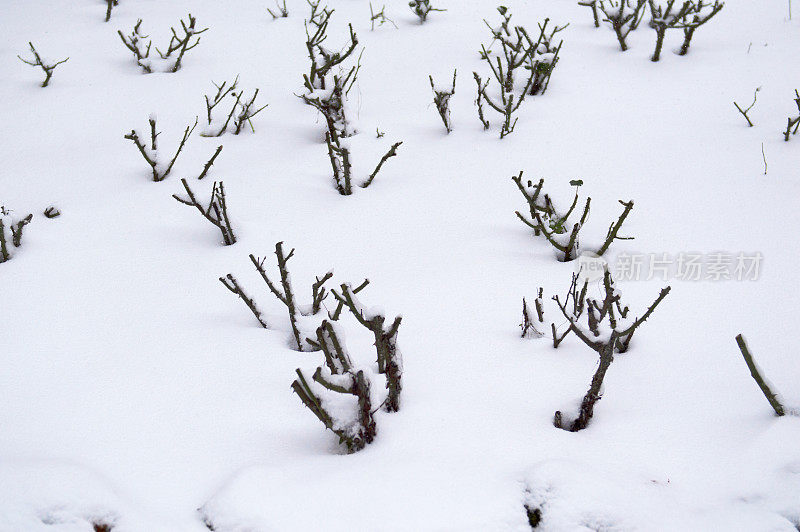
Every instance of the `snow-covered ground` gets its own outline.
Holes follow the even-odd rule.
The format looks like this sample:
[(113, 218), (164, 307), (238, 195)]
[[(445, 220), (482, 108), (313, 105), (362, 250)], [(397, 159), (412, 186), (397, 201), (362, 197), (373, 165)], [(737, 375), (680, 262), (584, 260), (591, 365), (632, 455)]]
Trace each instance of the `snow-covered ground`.
[[(304, 0), (287, 0), (289, 18), (272, 20), (264, 0), (191, 1), (121, 0), (108, 23), (102, 0), (4, 2), (0, 8), (1, 204), (18, 216), (35, 213), (20, 246), (0, 270), (0, 531), (91, 531), (94, 523), (108, 523), (114, 531), (411, 530), (524, 530), (529, 527), (524, 505), (540, 508), (546, 530), (793, 530), (800, 525), (800, 418), (775, 416), (746, 369), (733, 337), (744, 332), (758, 362), (789, 406), (800, 404), (800, 372), (796, 351), (800, 207), (800, 135), (784, 143), (785, 118), (796, 115), (800, 5), (790, 21), (787, 2), (734, 0), (695, 35), (689, 56), (676, 56), (681, 30), (669, 33), (661, 62), (650, 62), (655, 33), (645, 23), (628, 38), (630, 50), (622, 54), (609, 28), (594, 29), (589, 11), (572, 0), (508, 1), (516, 23), (532, 28), (546, 17), (568, 29), (548, 92), (523, 102), (515, 132), (499, 141), (497, 115), (487, 133), (477, 119), (472, 71), (489, 74), (477, 51), (491, 39), (482, 19), (497, 21), (496, 4), (475, 0), (435, 0), (437, 11), (421, 26), (403, 0), (387, 1), (386, 12), (395, 22), (370, 30), (368, 1), (333, 0), (329, 47), (345, 42), (350, 21), (366, 51), (349, 103), (360, 133), (351, 139), (357, 176), (365, 175), (394, 141), (404, 142), (370, 187), (343, 198), (332, 185), (322, 118), (298, 98), (308, 65), (303, 22), (309, 10)], [(624, 200), (636, 200), (622, 233), (637, 239), (614, 242), (607, 258), (613, 266), (629, 255), (668, 254), (674, 270), (679, 254), (762, 254), (757, 280), (683, 280), (659, 274), (617, 282), (634, 312), (644, 309), (667, 283), (673, 290), (611, 367), (591, 425), (575, 434), (552, 427), (554, 410), (574, 409), (586, 390), (599, 358), (572, 335), (555, 351), (548, 339), (520, 339), (521, 299), (550, 294), (565, 294), (576, 264), (556, 262), (550, 246), (515, 219), (525, 202), (510, 178), (523, 170), (563, 203), (572, 200), (570, 180), (580, 178), (593, 206), (583, 240), (601, 241)], [(323, 355), (292, 351), (285, 307), (267, 291), (247, 254), (266, 256), (269, 273), (278, 276), (272, 251), (279, 240), (297, 251), (289, 264), (300, 301), (308, 302), (314, 277), (334, 268), (334, 285), (371, 279), (360, 300), (403, 318), (398, 340), (405, 359), (402, 410), (376, 413), (379, 435), (365, 450), (348, 456), (289, 388), (298, 367), (310, 376)], [(242, 135), (205, 138), (194, 133), (166, 181), (153, 183), (148, 166), (124, 134), (146, 130), (148, 115), (156, 114), (165, 152), (177, 144), (186, 125), (205, 114), (203, 95), (239, 74), (241, 86), (269, 105)], [(208, 30), (177, 72), (143, 75), (115, 32), (129, 33), (137, 19), (159, 47), (169, 40), (169, 27), (190, 12)], [(180, 178), (188, 178), (204, 201), (214, 180), (224, 179), (237, 244), (223, 247), (214, 227), (170, 196), (182, 192)], [(432, 103), (428, 74), (444, 85), (456, 67), (459, 81), (451, 102), (454, 131), (447, 136)], [(266, 331), (217, 279), (231, 271), (277, 327)], [(369, 334), (347, 315), (342, 321), (351, 355), (362, 365), (375, 363)], [(41, 73), (18, 61), (30, 42), (48, 59), (70, 58), (41, 89)], [(731, 102), (749, 105), (760, 86), (750, 129)], [(220, 143), (225, 148), (203, 182), (193, 180)], [(53, 203), (63, 214), (51, 220), (41, 214)]]

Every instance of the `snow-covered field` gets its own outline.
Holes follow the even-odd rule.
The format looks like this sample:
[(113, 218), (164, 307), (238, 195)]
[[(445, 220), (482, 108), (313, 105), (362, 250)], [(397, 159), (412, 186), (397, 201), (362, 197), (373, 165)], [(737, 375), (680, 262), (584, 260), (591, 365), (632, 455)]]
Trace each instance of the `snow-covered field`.
[[(273, 21), (263, 0), (121, 0), (106, 24), (101, 0), (36, 0), (0, 5), (1, 205), (12, 210), (9, 220), (35, 214), (11, 260), (0, 265), (0, 530), (5, 531), (143, 531), (388, 530), (527, 530), (526, 505), (542, 510), (541, 530), (793, 530), (800, 527), (800, 418), (776, 417), (749, 374), (733, 336), (743, 332), (759, 364), (789, 406), (800, 404), (796, 309), (800, 268), (800, 135), (783, 142), (787, 116), (796, 116), (800, 6), (781, 1), (733, 0), (695, 35), (688, 56), (675, 55), (683, 32), (670, 30), (661, 62), (650, 62), (655, 34), (644, 21), (622, 54), (610, 29), (593, 27), (590, 11), (573, 0), (508, 1), (516, 23), (532, 29), (546, 17), (565, 28), (560, 59), (546, 94), (526, 98), (514, 133), (500, 141), (497, 114), (487, 111), (493, 127), (485, 132), (477, 118), (472, 72), (490, 73), (477, 51), (492, 39), (482, 19), (497, 22), (496, 4), (477, 0), (438, 0), (426, 23), (420, 25), (404, 0), (388, 0), (385, 13), (395, 21), (371, 30), (368, 1), (333, 0), (328, 47), (346, 43), (348, 21), (364, 49), (358, 81), (349, 95), (349, 110), (360, 134), (350, 138), (356, 176), (365, 176), (393, 142), (404, 141), (370, 187), (345, 198), (334, 190), (324, 137), (325, 121), (299, 98), (308, 64), (303, 23), (309, 9), (304, 0), (286, 0), (290, 16)], [(397, 340), (404, 357), (402, 407), (398, 413), (376, 412), (377, 438), (363, 450), (349, 455), (289, 388), (298, 367), (310, 376), (324, 357), (293, 350), (286, 308), (269, 292), (247, 255), (266, 256), (265, 269), (277, 279), (273, 250), (278, 241), (297, 250), (289, 265), (299, 301), (309, 303), (313, 278), (334, 269), (333, 287), (370, 278), (361, 302), (403, 319)], [(636, 200), (624, 227), (606, 257), (613, 267), (632, 256), (644, 258), (640, 279), (616, 278), (634, 313), (643, 311), (666, 284), (673, 290), (637, 334), (629, 352), (616, 355), (590, 427), (574, 434), (553, 427), (553, 412), (575, 410), (599, 361), (573, 334), (555, 351), (549, 339), (520, 339), (521, 297), (532, 301), (541, 285), (551, 320), (558, 311), (548, 297), (566, 292), (577, 262), (558, 263), (550, 246), (515, 218), (527, 205), (510, 178), (522, 170), (563, 204), (571, 201), (573, 178), (593, 201), (583, 243), (600, 242), (621, 208), (617, 200)], [(157, 183), (126, 133), (147, 131), (148, 115), (156, 115), (165, 153), (177, 145), (186, 126), (205, 116), (204, 94), (238, 74), (241, 87), (268, 105), (241, 134), (206, 139), (195, 131), (167, 179)], [(176, 73), (143, 74), (115, 31), (130, 32), (135, 23), (161, 47), (169, 40), (169, 28), (190, 12), (207, 31)], [(237, 244), (223, 247), (217, 229), (170, 196), (183, 193), (184, 177), (205, 202), (214, 180), (224, 180)], [(760, 256), (758, 279), (680, 279), (677, 258), (694, 253), (709, 262), (714, 254)], [(340, 322), (354, 361), (367, 369), (376, 362), (370, 334), (348, 314)], [(444, 85), (456, 67), (459, 79), (451, 104), (454, 131), (447, 136), (432, 101), (429, 74)], [(217, 278), (231, 272), (275, 327), (266, 331)], [(40, 72), (22, 63), (31, 40), (46, 59), (64, 59), (45, 89)], [(731, 103), (747, 106), (759, 86), (750, 129)], [(219, 144), (225, 147), (204, 181), (194, 180)], [(652, 254), (669, 260), (670, 270), (649, 275)], [(52, 220), (41, 214), (51, 204), (63, 213)], [(373, 375), (373, 392), (383, 394), (383, 376)]]

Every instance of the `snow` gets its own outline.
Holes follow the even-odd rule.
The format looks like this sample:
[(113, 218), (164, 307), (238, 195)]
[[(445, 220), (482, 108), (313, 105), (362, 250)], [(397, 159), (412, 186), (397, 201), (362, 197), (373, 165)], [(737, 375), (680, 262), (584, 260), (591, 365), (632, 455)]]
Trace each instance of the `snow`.
[[(2, 120), (0, 203), (17, 217), (35, 214), (11, 260), (0, 265), (0, 531), (88, 531), (101, 518), (120, 531), (208, 531), (204, 519), (218, 531), (315, 530), (527, 530), (526, 503), (542, 505), (546, 530), (793, 530), (800, 522), (800, 418), (775, 418), (738, 352), (733, 336), (743, 332), (758, 364), (790, 408), (800, 403), (796, 349), (800, 136), (783, 142), (786, 116), (793, 116), (799, 18), (789, 21), (786, 2), (730, 2), (695, 34), (688, 56), (676, 56), (683, 32), (668, 33), (660, 62), (650, 62), (655, 35), (645, 22), (628, 36), (629, 51), (622, 53), (611, 30), (593, 28), (590, 12), (572, 0), (508, 1), (514, 22), (530, 29), (545, 18), (568, 27), (556, 36), (565, 40), (546, 95), (526, 97), (514, 132), (501, 141), (496, 113), (486, 133), (476, 118), (473, 71), (489, 72), (477, 51), (492, 38), (481, 19), (495, 20), (495, 5), (477, 0), (435, 0), (437, 11), (422, 25), (403, 2), (386, 4), (394, 23), (371, 32), (368, 1), (333, 0), (329, 43), (346, 43), (350, 21), (366, 51), (347, 108), (360, 133), (349, 138), (357, 182), (370, 173), (391, 142), (405, 142), (369, 187), (342, 198), (332, 184), (322, 119), (298, 98), (308, 66), (303, 19), (309, 9), (303, 0), (288, 0), (289, 18), (273, 21), (264, 2), (121, 0), (106, 24), (104, 1), (5, 2), (0, 43)], [(591, 196), (593, 213), (581, 233), (582, 242), (601, 242), (620, 211), (619, 199), (637, 202), (620, 233), (637, 239), (615, 241), (604, 258), (613, 269), (622, 254), (760, 252), (764, 258), (756, 281), (616, 280), (633, 315), (643, 312), (666, 284), (673, 290), (636, 334), (629, 351), (615, 356), (589, 428), (574, 434), (552, 427), (553, 412), (579, 402), (597, 366), (597, 355), (571, 334), (556, 351), (547, 339), (519, 339), (520, 303), (544, 288), (547, 320), (561, 316), (548, 295), (566, 293), (576, 263), (557, 262), (550, 245), (515, 218), (527, 206), (510, 177), (522, 171), (563, 203), (575, 194), (568, 180), (582, 179), (581, 197)], [(371, 279), (357, 299), (404, 318), (397, 339), (404, 356), (402, 408), (396, 413), (377, 412), (378, 438), (350, 456), (289, 388), (298, 367), (311, 376), (323, 355), (291, 350), (287, 308), (268, 291), (246, 255), (271, 256), (277, 241), (298, 251), (289, 264), (299, 302), (308, 303), (311, 284), (321, 271), (336, 268), (328, 287)], [(269, 107), (239, 134), (207, 139), (194, 132), (166, 180), (153, 184), (150, 169), (125, 134), (135, 128), (147, 140), (146, 116), (158, 114), (162, 156), (172, 156), (186, 125), (203, 116), (211, 80), (233, 80), (238, 73)], [(208, 31), (175, 73), (144, 74), (115, 32), (129, 33), (139, 17), (157, 45), (189, 10)], [(237, 244), (221, 246), (218, 230), (169, 196), (184, 193), (179, 178), (194, 179), (221, 141), (225, 147), (205, 179), (224, 182)], [(375, 365), (374, 337), (345, 310), (340, 324), (355, 368)], [(450, 101), (453, 132), (446, 134), (433, 102), (428, 74), (445, 82), (458, 69), (457, 91)], [(20, 62), (30, 40), (45, 57), (71, 57), (41, 89), (42, 72)], [(263, 330), (246, 307), (217, 281), (230, 271), (276, 329)], [(731, 102), (749, 102), (755, 88), (761, 86), (749, 128)], [(63, 215), (47, 220), (41, 211), (54, 203)], [(383, 376), (370, 375), (375, 393), (385, 393)], [(303, 333), (313, 333), (312, 319), (302, 321)]]

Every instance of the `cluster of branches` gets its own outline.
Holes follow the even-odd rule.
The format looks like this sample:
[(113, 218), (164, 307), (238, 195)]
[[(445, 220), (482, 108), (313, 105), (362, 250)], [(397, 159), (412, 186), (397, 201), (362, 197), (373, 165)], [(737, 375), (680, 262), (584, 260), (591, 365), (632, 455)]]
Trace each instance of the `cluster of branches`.
[[(15, 219), (11, 217), (11, 211), (5, 208), (5, 206), (0, 206), (0, 264), (10, 260), (11, 256), (11, 246), (18, 249), (22, 244), (22, 240), (24, 228), (33, 220), (33, 213), (29, 214), (21, 219)], [(7, 224), (10, 234), (5, 233)]]
[(452, 87), (448, 89), (442, 88), (437, 88), (434, 83), (433, 77), (429, 75), (429, 80), (434, 96), (434, 103), (441, 118), (448, 134), (452, 131), (452, 124), (450, 116), (450, 110), (449, 106), (450, 98), (455, 94), (457, 70), (454, 69), (454, 72), (452, 82)]
[[(161, 52), (156, 46), (155, 50), (166, 63), (163, 72), (177, 72), (180, 68), (185, 53), (198, 45), (200, 41), (199, 35), (210, 28), (205, 28), (201, 30), (196, 27), (196, 18), (189, 14), (188, 23), (181, 19), (180, 24), (181, 36), (175, 28), (171, 27), (172, 35), (165, 52)], [(137, 63), (145, 73), (153, 73), (154, 65), (150, 57), (150, 53), (152, 42), (148, 35), (144, 35), (141, 31), (142, 20), (139, 19), (130, 34), (126, 36), (119, 29), (117, 33), (125, 45), (133, 54)]]
[[(570, 420), (560, 411), (555, 411), (554, 424), (557, 428), (575, 432), (587, 427), (593, 415), (594, 407), (602, 395), (602, 385), (607, 371), (614, 359), (614, 353), (623, 353), (628, 350), (634, 333), (649, 317), (670, 291), (671, 287), (663, 288), (655, 300), (640, 317), (631, 317), (630, 308), (622, 303), (620, 293), (616, 287), (609, 271), (606, 269), (602, 280), (601, 297), (590, 297), (588, 287), (590, 281), (584, 280), (583, 285), (579, 284), (580, 275), (574, 274), (567, 294), (563, 302), (557, 295), (552, 297), (568, 324), (567, 330), (558, 338), (553, 324), (554, 344), (555, 348), (570, 332), (599, 355), (599, 365), (592, 378), (590, 386), (583, 398), (577, 416)], [(536, 303), (536, 318), (532, 315), (525, 304), (523, 308), (523, 324), (534, 328), (533, 320), (544, 323), (540, 288)]]
[[(784, 133), (784, 140), (789, 142), (790, 134), (795, 135), (800, 127), (800, 115), (799, 113), (798, 117), (794, 118), (788, 117), (787, 120), (787, 125), (786, 129)], [(795, 88), (795, 93), (796, 97), (794, 99), (796, 105), (800, 114), (800, 95)]]
[(370, 1), (369, 8), (370, 6), (370, 13), (371, 31), (374, 31), (375, 27), (375, 23), (378, 22), (378, 26), (381, 26), (387, 22), (391, 23), (397, 30), (397, 26), (394, 21), (385, 14), (385, 5), (382, 6), (380, 11), (375, 11)]
[[(328, 320), (338, 321), (344, 308), (344, 303), (338, 303), (333, 311), (328, 310), (323, 304), (330, 294), (325, 284), (333, 275), (333, 271), (328, 271), (323, 275), (315, 278), (311, 288), (312, 296), (311, 304), (305, 305), (298, 304), (287, 263), (294, 255), (295, 249), (291, 250), (288, 254), (284, 252), (282, 241), (275, 244), (275, 252), (280, 280), (280, 284), (273, 282), (266, 270), (265, 265), (266, 258), (249, 254), (250, 260), (272, 294), (287, 308), (292, 334), (292, 348), (299, 351), (305, 351), (307, 346), (303, 340), (304, 336), (300, 326), (301, 317), (314, 317), (320, 315), (324, 309)], [(258, 321), (261, 326), (267, 329), (271, 327), (252, 298), (248, 296), (236, 278), (231, 273), (219, 279), (227, 289), (242, 300)], [(369, 281), (365, 281), (353, 290), (355, 294), (368, 287)]]
[[(244, 90), (239, 89), (238, 84), (238, 74), (232, 83), (224, 82), (219, 86), (212, 81), (216, 89), (216, 94), (204, 96), (206, 106), (207, 128), (201, 135), (207, 137), (219, 137), (231, 128), (237, 136), (242, 130), (245, 124), (250, 124), (251, 132), (255, 130), (250, 120), (268, 106), (268, 104), (258, 107), (254, 105), (260, 89), (255, 90), (251, 98), (244, 97)], [(230, 109), (222, 125), (216, 128), (212, 128), (213, 116), (213, 109), (229, 96), (228, 101), (232, 103)]]
[(276, 12), (273, 12), (270, 8), (267, 9), (268, 13), (272, 16), (273, 20), (280, 18), (287, 18), (289, 14), (288, 10), (286, 6), (286, 0), (284, 0), (282, 4), (277, 0), (275, 0), (276, 8)]
[(671, 29), (683, 29), (683, 41), (678, 54), (687, 55), (695, 31), (712, 18), (725, 6), (721, 1), (688, 0), (678, 3), (674, 0), (661, 1), (657, 0), (590, 0), (579, 2), (579, 5), (590, 7), (593, 13), (595, 26), (600, 27), (598, 10), (602, 13), (603, 19), (614, 32), (622, 51), (626, 51), (628, 47), (626, 40), (629, 33), (637, 28), (644, 17), (645, 11), (649, 6), (650, 17), (649, 26), (656, 32), (656, 41), (652, 61), (659, 62), (666, 32)]
[[(337, 191), (343, 195), (351, 195), (353, 191), (353, 181), (351, 155), (349, 143), (343, 140), (355, 133), (349, 124), (346, 113), (346, 105), (347, 95), (355, 83), (360, 69), (360, 56), (356, 64), (345, 71), (341, 65), (355, 50), (358, 44), (358, 38), (349, 24), (350, 42), (341, 52), (331, 52), (322, 45), (327, 38), (327, 30), (330, 18), (334, 11), (325, 7), (319, 9), (319, 2), (314, 3), (308, 0), (311, 7), (311, 15), (305, 24), (307, 37), (306, 44), (311, 63), (309, 75), (304, 75), (304, 85), (308, 92), (300, 96), (304, 102), (318, 110), (324, 117), (327, 129), (325, 138), (334, 181)], [(370, 185), (388, 159), (395, 156), (397, 149), (403, 142), (396, 142), (382, 157), (371, 174), (359, 186), (364, 189)], [(338, 75), (331, 72), (334, 67), (339, 69)], [(312, 32), (308, 27), (317, 28)]]
[(47, 64), (41, 57), (31, 42), (28, 43), (32, 53), (33, 58), (29, 60), (18, 55), (17, 57), (23, 62), (28, 65), (41, 68), (45, 75), (45, 78), (41, 85), (43, 87), (47, 87), (56, 67), (68, 61), (69, 57), (51, 64)]
[[(556, 34), (568, 26), (556, 26), (548, 30), (549, 18), (538, 25), (539, 33), (535, 42), (523, 26), (511, 27), (510, 22), (512, 16), (508, 8), (502, 6), (497, 9), (503, 19), (497, 29), (484, 21), (491, 31), (492, 41), (488, 49), (482, 44), (481, 57), (488, 63), (499, 90), (496, 97), (489, 96), (488, 90), (491, 78), (484, 81), (477, 72), (473, 73), (477, 86), (477, 95), (476, 102), (479, 118), (485, 130), (491, 126), (484, 114), (484, 101), (491, 109), (504, 116), (499, 138), (503, 138), (514, 130), (517, 120), (513, 115), (519, 108), (527, 95), (545, 94), (552, 72), (558, 61), (558, 57), (563, 41), (555, 45), (553, 40)], [(514, 88), (519, 70), (527, 70), (524, 88), (519, 94)], [(499, 41), (502, 52), (492, 55), (491, 47)]]
[(651, 16), (650, 26), (656, 31), (656, 40), (655, 49), (651, 61), (659, 61), (665, 35), (668, 29), (683, 29), (684, 39), (678, 55), (687, 55), (693, 35), (696, 29), (707, 22), (713, 17), (724, 7), (724, 3), (717, 0), (713, 3), (700, 0), (686, 0), (679, 7), (675, 7), (675, 0), (669, 0), (665, 3), (660, 5), (653, 0), (648, 0)]
[[(151, 169), (153, 181), (158, 182), (163, 180), (168, 176), (185, 145), (198, 123), (197, 118), (192, 126), (187, 126), (177, 149), (167, 165), (165, 166), (159, 162), (158, 137), (161, 133), (157, 131), (156, 120), (156, 116), (152, 115), (148, 119), (149, 125), (149, 143), (142, 140), (136, 130), (132, 130), (123, 137), (133, 142), (136, 147)], [(206, 167), (206, 171), (216, 157), (217, 153)], [(205, 176), (205, 170), (201, 177)], [(217, 152), (221, 151), (220, 147)]]
[(430, 12), (442, 12), (447, 10), (445, 9), (436, 8), (431, 5), (430, 0), (411, 0), (408, 4), (412, 11), (418, 18), (421, 24), (425, 22)]
[[(535, 236), (543, 236), (554, 248), (559, 259), (564, 262), (574, 260), (580, 252), (579, 234), (588, 217), (592, 198), (587, 197), (580, 217), (576, 221), (570, 220), (573, 213), (577, 214), (576, 208), (579, 201), (579, 188), (583, 183), (582, 179), (570, 181), (570, 185), (575, 186), (575, 196), (568, 210), (562, 213), (557, 210), (549, 194), (543, 192), (544, 178), (535, 185), (529, 180), (523, 184), (523, 172), (512, 178), (528, 204), (529, 218), (518, 211), (514, 212), (522, 222), (533, 230)], [(624, 209), (618, 219), (610, 225), (603, 244), (593, 252), (601, 257), (615, 240), (629, 240), (634, 237), (623, 237), (617, 234), (634, 205), (633, 200), (626, 202), (619, 200)]]
[(320, 0), (315, 1), (307, 0), (311, 9), (309, 19), (305, 21), (306, 39), (306, 46), (310, 61), (310, 67), (309, 74), (305, 76), (305, 85), (313, 89), (325, 89), (329, 74), (334, 68), (340, 65), (353, 54), (359, 42), (351, 24), (348, 25), (349, 31), (349, 42), (340, 51), (332, 51), (322, 45), (327, 38), (328, 25), (334, 10), (324, 6), (320, 8)]
[[(315, 390), (301, 370), (297, 369), (298, 378), (292, 383), (292, 388), (306, 406), (332, 431), (339, 436), (339, 442), (345, 444), (349, 452), (357, 451), (373, 441), (378, 429), (373, 416), (377, 408), (373, 412), (370, 394), (370, 382), (362, 371), (354, 368), (341, 337), (342, 333), (329, 320), (324, 320), (316, 332), (316, 339), (305, 339), (316, 350), (320, 350), (324, 353), (326, 365), (317, 368), (311, 379), (325, 389)], [(341, 284), (341, 292), (331, 291), (342, 306), (348, 308), (358, 322), (374, 334), (379, 373), (384, 375), (388, 392), (382, 406), (386, 412), (397, 412), (400, 407), (402, 360), (397, 347), (397, 334), (403, 317), (397, 316), (388, 327), (385, 316), (366, 312), (356, 298), (357, 290), (346, 284)], [(323, 395), (332, 393), (353, 395), (358, 399), (354, 415), (347, 417), (331, 412)]]
[[(307, 340), (325, 354), (325, 366), (318, 366), (311, 379), (322, 388), (315, 389), (299, 367), (296, 371), (298, 377), (292, 382), (291, 387), (305, 405), (325, 426), (339, 437), (339, 443), (345, 445), (349, 453), (359, 451), (374, 440), (377, 430), (372, 407), (370, 383), (363, 370), (354, 368), (344, 344), (339, 338), (337, 330), (331, 322), (324, 320), (316, 332), (316, 340)], [(356, 399), (355, 415), (348, 419), (343, 419), (327, 409), (327, 401), (322, 397), (327, 394), (336, 394), (353, 395)]]

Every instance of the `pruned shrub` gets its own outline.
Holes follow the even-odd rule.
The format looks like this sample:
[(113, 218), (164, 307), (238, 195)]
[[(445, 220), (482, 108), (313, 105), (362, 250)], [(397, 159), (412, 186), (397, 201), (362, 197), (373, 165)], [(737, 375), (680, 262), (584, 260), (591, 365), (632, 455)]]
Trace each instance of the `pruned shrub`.
[(17, 57), (23, 62), (28, 65), (41, 68), (45, 75), (45, 78), (40, 87), (48, 87), (51, 78), (56, 67), (68, 61), (69, 57), (51, 64), (47, 64), (42, 58), (31, 42), (28, 43), (31, 50), (33, 57), (32, 59), (28, 60), (18, 55)]
[[(492, 41), (488, 48), (482, 44), (480, 55), (487, 63), (498, 86), (497, 91), (488, 91), (492, 77), (485, 80), (476, 72), (472, 73), (477, 85), (477, 94), (476, 103), (480, 120), (486, 130), (491, 126), (484, 114), (484, 102), (492, 109), (503, 116), (500, 139), (514, 131), (517, 120), (514, 114), (519, 108), (527, 95), (543, 94), (546, 90), (553, 71), (558, 61), (558, 56), (563, 40), (555, 45), (553, 40), (556, 33), (562, 30), (567, 26), (548, 29), (549, 19), (538, 25), (539, 33), (535, 42), (523, 26), (510, 27), (510, 22), (512, 15), (506, 7), (502, 6), (497, 9), (503, 19), (497, 28), (484, 21), (492, 33)], [(517, 91), (517, 73), (528, 70), (523, 91)], [(495, 54), (491, 49), (495, 42), (500, 42), (501, 53)]]
[(450, 117), (450, 110), (449, 106), (450, 98), (454, 95), (455, 91), (457, 70), (454, 69), (454, 73), (452, 83), (452, 87), (448, 89), (438, 88), (435, 86), (433, 78), (429, 75), (430, 84), (434, 95), (434, 103), (445, 127), (448, 134), (452, 131), (452, 123)]
[(348, 309), (360, 324), (373, 333), (377, 354), (378, 372), (385, 375), (388, 394), (384, 404), (385, 411), (396, 412), (400, 407), (400, 396), (402, 389), (402, 356), (397, 347), (397, 336), (403, 316), (397, 316), (390, 325), (387, 325), (385, 316), (379, 313), (367, 311), (356, 298), (357, 291), (348, 284), (341, 284), (341, 293), (331, 290), (335, 298)]
[[(583, 180), (574, 180), (569, 183), (575, 187), (575, 196), (569, 208), (565, 211), (557, 210), (551, 197), (543, 192), (544, 178), (534, 185), (532, 181), (523, 182), (523, 173), (512, 178), (528, 204), (529, 216), (527, 217), (518, 211), (514, 212), (522, 222), (533, 230), (535, 236), (544, 236), (555, 250), (560, 261), (566, 262), (576, 259), (581, 250), (579, 234), (587, 219), (590, 208), (591, 198), (587, 196), (580, 218), (574, 219), (573, 213), (577, 214), (576, 208), (579, 201), (579, 187), (583, 184)], [(627, 202), (618, 201), (624, 208), (618, 219), (610, 225), (604, 243), (593, 252), (601, 257), (615, 240), (627, 240), (633, 238), (619, 236), (619, 230), (635, 204), (632, 200)]]
[(33, 220), (33, 214), (29, 214), (21, 218), (12, 217), (11, 211), (5, 208), (5, 206), (0, 206), (0, 263), (4, 263), (12, 258), (12, 249), (21, 247), (24, 229)]
[(628, 48), (626, 41), (628, 35), (638, 27), (644, 15), (646, 0), (599, 0), (598, 7), (603, 14), (603, 21), (609, 25), (616, 35), (621, 51), (626, 51)]
[(212, 189), (211, 196), (206, 207), (199, 203), (194, 193), (190, 187), (186, 179), (180, 179), (187, 195), (186, 199), (174, 193), (172, 197), (182, 204), (196, 208), (205, 219), (218, 228), (221, 233), (224, 245), (231, 245), (236, 243), (236, 238), (232, 229), (230, 220), (228, 215), (225, 191), (224, 186), (222, 181), (214, 182)]
[(444, 9), (436, 8), (432, 6), (430, 0), (411, 0), (408, 4), (412, 11), (418, 18), (421, 24), (427, 20), (428, 15), (432, 12), (440, 12), (447, 11)]
[[(217, 90), (211, 97), (205, 95), (207, 126), (200, 136), (211, 137), (218, 137), (230, 130), (237, 135), (241, 133), (245, 124), (249, 124), (252, 131), (255, 132), (251, 119), (266, 108), (268, 104), (259, 107), (254, 105), (260, 89), (256, 89), (250, 98), (245, 97), (244, 90), (238, 90), (238, 75), (232, 83), (224, 82), (220, 85), (212, 82)], [(225, 98), (231, 103), (229, 112), (221, 125), (213, 127), (214, 118), (212, 112)]]
[(640, 317), (632, 317), (629, 308), (621, 302), (621, 296), (612, 279), (610, 272), (606, 270), (603, 278), (601, 298), (590, 297), (587, 290), (588, 281), (580, 288), (574, 277), (567, 298), (562, 302), (558, 296), (553, 297), (563, 316), (569, 323), (569, 330), (585, 344), (599, 354), (599, 365), (592, 378), (590, 386), (583, 398), (577, 416), (570, 420), (560, 411), (556, 411), (553, 422), (555, 427), (574, 432), (586, 428), (593, 416), (594, 406), (602, 398), (601, 390), (606, 373), (614, 359), (614, 354), (626, 352), (637, 329), (648, 319), (655, 309), (671, 290), (669, 286), (663, 289), (655, 300)]
[(180, 24), (181, 36), (175, 28), (171, 27), (172, 36), (164, 52), (155, 47), (161, 61), (156, 63), (150, 56), (152, 41), (148, 35), (144, 35), (141, 30), (142, 19), (138, 20), (130, 34), (126, 36), (121, 31), (117, 32), (121, 40), (134, 56), (137, 63), (145, 73), (159, 72), (177, 72), (181, 67), (184, 55), (199, 44), (200, 40), (199, 36), (210, 28), (197, 29), (196, 18), (189, 14), (188, 23), (181, 19)]
[(286, 0), (283, 0), (282, 4), (277, 0), (275, 0), (276, 7), (276, 11), (274, 13), (271, 9), (267, 9), (268, 13), (272, 16), (273, 20), (280, 18), (287, 18), (289, 14), (288, 10), (286, 6)]
[[(339, 443), (345, 445), (349, 453), (359, 451), (374, 440), (377, 430), (377, 426), (373, 416), (370, 388), (370, 382), (363, 370), (355, 369), (344, 344), (332, 323), (325, 320), (316, 331), (316, 339), (307, 341), (325, 354), (325, 364), (316, 368), (310, 383), (299, 367), (296, 371), (298, 378), (291, 384), (292, 388), (304, 404), (325, 426), (339, 437)], [(331, 409), (331, 403), (335, 403), (343, 395), (353, 395), (356, 400), (354, 405), (346, 405)]]
[(145, 143), (139, 136), (136, 130), (133, 130), (128, 134), (123, 137), (133, 142), (136, 147), (151, 169), (153, 181), (158, 182), (163, 180), (168, 176), (185, 145), (198, 123), (197, 118), (193, 125), (186, 127), (183, 136), (175, 153), (166, 166), (159, 161), (158, 136), (162, 133), (157, 131), (156, 120), (155, 115), (151, 115), (148, 120), (149, 126), (149, 142)]

